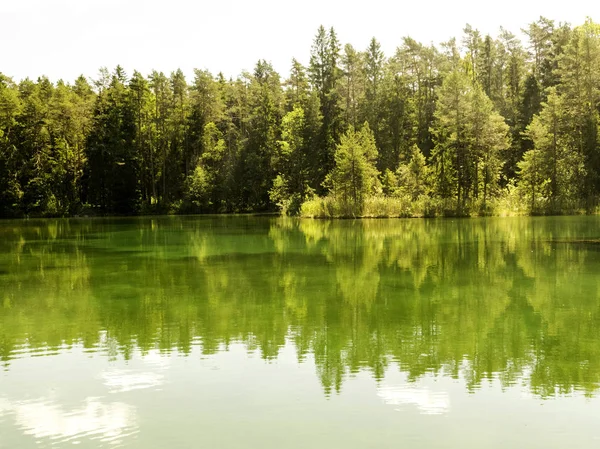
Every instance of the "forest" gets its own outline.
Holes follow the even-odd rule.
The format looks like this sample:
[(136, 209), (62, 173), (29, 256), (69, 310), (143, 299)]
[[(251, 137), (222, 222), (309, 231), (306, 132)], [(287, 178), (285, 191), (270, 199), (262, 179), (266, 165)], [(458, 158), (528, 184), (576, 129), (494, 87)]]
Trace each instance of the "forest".
[(509, 214), (564, 214), (597, 212), (600, 198), (600, 26), (590, 19), (576, 27), (541, 17), (521, 30), (524, 40), (504, 28), (493, 38), (466, 24), (463, 35), (434, 47), (404, 37), (393, 55), (385, 55), (374, 37), (363, 51), (340, 42), (334, 29), (318, 28), (311, 46), (308, 66), (293, 58), (287, 79), (282, 78), (265, 59), (257, 62), (252, 72), (244, 72), (235, 79), (197, 69), (188, 81), (182, 71), (127, 74), (119, 65), (112, 72), (103, 67), (94, 80), (81, 76), (73, 82), (25, 79), (17, 82), (0, 72), (0, 217), (268, 212), (317, 217), (342, 216), (455, 216)]

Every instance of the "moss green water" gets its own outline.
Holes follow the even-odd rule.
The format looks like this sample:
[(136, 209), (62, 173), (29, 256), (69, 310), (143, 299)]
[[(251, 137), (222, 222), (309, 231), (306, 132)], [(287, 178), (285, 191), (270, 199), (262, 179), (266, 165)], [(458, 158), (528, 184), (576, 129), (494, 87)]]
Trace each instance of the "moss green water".
[(508, 218), (453, 220), (398, 220), (320, 221), (257, 217), (168, 217), (131, 219), (0, 221), (0, 448), (58, 447), (207, 448), (531, 448), (594, 448), (600, 446), (600, 399), (600, 234), (600, 217)]

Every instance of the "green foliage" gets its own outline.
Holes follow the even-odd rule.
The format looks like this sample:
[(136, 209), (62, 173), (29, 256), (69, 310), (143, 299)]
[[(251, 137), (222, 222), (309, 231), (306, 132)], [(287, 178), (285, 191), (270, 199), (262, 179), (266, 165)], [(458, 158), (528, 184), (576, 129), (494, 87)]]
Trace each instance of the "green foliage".
[(397, 171), (398, 175), (399, 185), (398, 193), (408, 197), (414, 201), (418, 198), (429, 194), (431, 178), (430, 170), (426, 163), (425, 157), (417, 146), (414, 144), (411, 150), (410, 158), (408, 162), (399, 166)]
[(278, 173), (273, 182), (273, 186), (269, 192), (270, 199), (279, 208), (282, 213), (289, 215), (294, 215), (298, 213), (300, 205), (310, 191), (308, 175), (310, 169), (307, 159), (307, 148), (304, 137), (306, 126), (304, 109), (297, 103), (293, 109), (283, 117), (281, 125), (281, 136), (282, 140), (278, 142), (279, 146), (273, 157), (272, 165)]
[(382, 193), (386, 196), (394, 196), (398, 190), (398, 178), (395, 173), (390, 170), (391, 169), (386, 169), (382, 175), (381, 179)]
[(497, 192), (500, 176), (500, 170), (502, 163), (501, 152), (509, 147), (508, 133), (509, 129), (502, 117), (494, 111), (492, 103), (478, 84), (473, 85), (468, 81), (466, 72), (455, 70), (446, 77), (440, 91), (434, 133), (436, 140), (436, 146), (433, 153), (435, 181), (435, 192), (442, 198), (456, 197), (457, 213), (466, 214), (476, 204), (480, 202), (485, 210), (487, 201)]
[(534, 149), (523, 161), (524, 165), (520, 163), (521, 175), (525, 177), (524, 181), (530, 194), (532, 211), (537, 207), (535, 199), (535, 190), (541, 193), (546, 186), (547, 210), (554, 213), (558, 213), (562, 210), (571, 209), (582, 195), (585, 170), (583, 159), (583, 155), (573, 143), (567, 130), (568, 125), (563, 99), (552, 87), (549, 91), (547, 103), (543, 103), (540, 114), (536, 115), (527, 129), (526, 133), (533, 143)]
[[(231, 79), (198, 69), (189, 83), (180, 69), (168, 75), (154, 71), (147, 76), (135, 71), (129, 78), (119, 66), (112, 74), (105, 68), (91, 85), (82, 75), (72, 84), (40, 78), (16, 83), (0, 73), (0, 216), (74, 215), (79, 213), (122, 214), (181, 212), (241, 212), (278, 210), (287, 214), (298, 214), (304, 201), (312, 201), (314, 194), (332, 195), (338, 215), (360, 216), (366, 198), (388, 197), (419, 203), (410, 214), (439, 215), (489, 215), (512, 204), (515, 213), (562, 213), (584, 209), (592, 213), (600, 203), (600, 28), (590, 19), (575, 28), (542, 17), (525, 28), (528, 43), (503, 28), (496, 40), (467, 24), (462, 39), (451, 39), (437, 48), (405, 37), (394, 54), (387, 57), (374, 37), (362, 51), (340, 43), (334, 29), (319, 28), (313, 41), (307, 68), (293, 58), (288, 79), (283, 82), (270, 63), (260, 59), (253, 70)], [(358, 125), (367, 123), (370, 135), (358, 144)], [(532, 154), (539, 154), (544, 163), (533, 163)]]
[(256, 66), (254, 74), (248, 87), (248, 116), (245, 126), (247, 126), (247, 140), (241, 153), (240, 168), (237, 181), (241, 187), (241, 202), (246, 210), (255, 211), (269, 210), (270, 205), (268, 192), (274, 177), (272, 162), (272, 157), (277, 151), (280, 138), (283, 107), (283, 98), (279, 76), (270, 64), (265, 61), (259, 61)]
[(186, 179), (186, 199), (193, 205), (192, 210), (203, 212), (210, 212), (208, 211), (220, 212), (224, 206), (224, 193), (220, 189), (224, 182), (224, 172), (223, 163), (225, 155), (225, 142), (222, 134), (213, 122), (211, 122), (205, 125), (202, 141), (204, 152), (199, 158), (193, 173)]
[(211, 187), (212, 189), (211, 177), (203, 165), (200, 164), (196, 166), (194, 171), (189, 177), (187, 181), (187, 196), (192, 204), (201, 211), (208, 210), (211, 203), (210, 201)]
[(314, 39), (311, 51), (310, 62), (308, 71), (312, 87), (318, 95), (322, 120), (316, 141), (319, 150), (316, 154), (316, 165), (317, 186), (320, 190), (322, 183), (329, 172), (333, 169), (335, 148), (343, 131), (342, 115), (338, 87), (341, 75), (341, 71), (338, 63), (340, 59), (340, 44), (335, 31), (332, 27), (328, 32), (323, 26), (320, 26)]
[(519, 174), (520, 178), (519, 189), (520, 194), (525, 198), (525, 202), (529, 207), (529, 212), (534, 213), (538, 212), (544, 208), (544, 203), (549, 196), (549, 179), (545, 177), (547, 170), (545, 169), (546, 161), (541, 150), (530, 150), (525, 153), (522, 161), (518, 163)]
[(18, 177), (18, 169), (20, 156), (12, 138), (22, 106), (16, 86), (10, 78), (6, 77), (0, 73), (0, 216), (7, 216), (13, 211), (19, 208), (19, 204), (23, 194)]
[(378, 172), (375, 166), (377, 151), (374, 135), (366, 122), (360, 131), (356, 131), (351, 127), (345, 135), (343, 135), (335, 153), (335, 167), (327, 177), (325, 182), (330, 186), (332, 196), (341, 206), (347, 212), (343, 215), (356, 216), (361, 216), (365, 197), (376, 192), (379, 187)]

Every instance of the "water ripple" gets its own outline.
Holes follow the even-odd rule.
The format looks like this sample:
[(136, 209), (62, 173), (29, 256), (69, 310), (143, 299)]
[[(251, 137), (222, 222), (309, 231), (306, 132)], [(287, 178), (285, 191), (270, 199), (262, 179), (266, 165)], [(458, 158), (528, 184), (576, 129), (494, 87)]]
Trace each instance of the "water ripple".
[(0, 399), (0, 416), (6, 415), (13, 416), (16, 427), (20, 428), (24, 434), (32, 437), (37, 440), (49, 439), (53, 445), (68, 442), (76, 444), (85, 439), (99, 440), (112, 446), (118, 444), (126, 437), (138, 433), (137, 414), (135, 407), (121, 402), (104, 402), (99, 398), (90, 398), (85, 399), (82, 405), (71, 409), (58, 405), (47, 399), (41, 398), (31, 401), (18, 401), (12, 402), (6, 399)]

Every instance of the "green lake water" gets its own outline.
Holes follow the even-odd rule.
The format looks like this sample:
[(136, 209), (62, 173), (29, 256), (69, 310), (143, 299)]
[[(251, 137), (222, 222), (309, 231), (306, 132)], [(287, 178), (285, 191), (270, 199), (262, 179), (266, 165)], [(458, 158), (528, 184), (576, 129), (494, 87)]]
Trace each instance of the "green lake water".
[(328, 221), (298, 220), (269, 217), (161, 217), (157, 218), (0, 221), (0, 448), (84, 447), (269, 449), (438, 448), (599, 448), (600, 439), (600, 217)]

